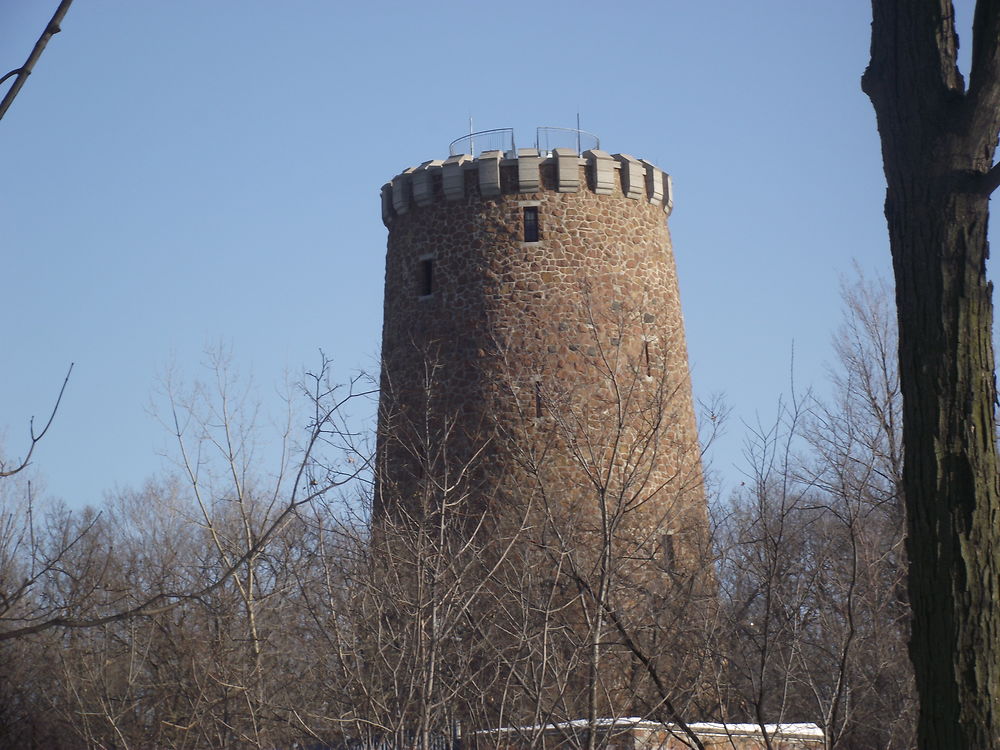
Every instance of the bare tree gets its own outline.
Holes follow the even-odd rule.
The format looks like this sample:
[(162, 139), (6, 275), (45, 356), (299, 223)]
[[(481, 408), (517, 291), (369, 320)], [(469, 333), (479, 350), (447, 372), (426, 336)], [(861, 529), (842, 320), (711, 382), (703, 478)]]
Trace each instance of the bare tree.
[(810, 505), (809, 488), (796, 481), (794, 447), (803, 416), (803, 398), (793, 398), (788, 406), (781, 401), (775, 423), (752, 428), (744, 450), (749, 468), (746, 481), (732, 499), (733, 508), (721, 519), (718, 535), (722, 628), (719, 649), (725, 668), (719, 676), (719, 693), (727, 721), (752, 721), (762, 728), (767, 748), (773, 747), (764, 726), (794, 719), (802, 707), (795, 702), (796, 649), (807, 626), (808, 600), (818, 581), (806, 561), (812, 515), (805, 512)]
[[(499, 418), (474, 441), (434, 399), (437, 370), (429, 357), (424, 373), (425, 409), (398, 413), (387, 436), (405, 456), (402, 497), (390, 471), (375, 473), (381, 505), (374, 515), (367, 453), (338, 415), (359, 390), (337, 391), (322, 368), (309, 379), (305, 443), (294, 444), (294, 417), (276, 432), (289, 448), (270, 473), (254, 448), (256, 412), (217, 358), (210, 386), (171, 390), (167, 424), (177, 438), (180, 472), (134, 492), (119, 493), (98, 512), (70, 514), (54, 509), (37, 521), (34, 548), (68, 549), (57, 568), (31, 588), (38, 601), (61, 604), (61, 617), (88, 628), (40, 628), (8, 641), (35, 702), (72, 747), (258, 748), (352, 740), (433, 748), (464, 728), (470, 744), (493, 736), (475, 730), (508, 727), (504, 740), (539, 748), (558, 731), (567, 747), (606, 748), (624, 728), (607, 722), (636, 716), (659, 722), (691, 747), (704, 745), (689, 720), (713, 716), (759, 724), (768, 746), (780, 746), (772, 724), (823, 717), (829, 747), (906, 748), (907, 693), (892, 684), (906, 676), (897, 656), (904, 635), (898, 483), (897, 391), (891, 376), (891, 330), (861, 292), (840, 341), (837, 396), (826, 405), (800, 399), (784, 422), (756, 436), (755, 475), (714, 540), (705, 521), (697, 446), (681, 419), (676, 380), (641, 336), (642, 318), (620, 308), (605, 318), (587, 317), (595, 354), (587, 356), (586, 399), (572, 382), (510, 367), (495, 384)], [(49, 736), (10, 697), (21, 736)], [(168, 607), (141, 609), (151, 591), (181, 592)], [(32, 660), (48, 665), (46, 675), (31, 671)], [(880, 709), (898, 718), (876, 723)]]
[[(833, 342), (838, 362), (831, 372), (832, 399), (813, 408), (806, 432), (811, 454), (806, 470), (813, 485), (821, 494), (822, 508), (842, 549), (831, 562), (832, 579), (841, 583), (829, 615), (823, 620), (820, 642), (836, 643), (830, 666), (816, 665), (809, 683), (824, 716), (829, 740), (849, 743), (878, 737), (882, 747), (909, 747), (913, 740), (914, 716), (912, 673), (901, 657), (909, 631), (909, 606), (904, 586), (906, 567), (904, 544), (905, 515), (902, 470), (901, 396), (899, 387), (896, 324), (890, 305), (891, 289), (884, 281), (868, 281), (859, 272), (855, 281), (843, 284), (844, 321)], [(837, 674), (837, 679), (817, 679), (822, 674)]]
[[(510, 357), (494, 411), (503, 415), (497, 450), (505, 451), (517, 477), (508, 502), (526, 510), (528, 531), (525, 542), (537, 582), (513, 576), (512, 583), (535, 618), (524, 630), (532, 646), (512, 669), (523, 674), (520, 688), (534, 690), (533, 698), (545, 721), (585, 718), (583, 725), (565, 725), (566, 741), (587, 749), (614, 739), (597, 729), (607, 721), (628, 716), (646, 716), (674, 724), (696, 747), (700, 741), (685, 725), (686, 716), (708, 710), (700, 675), (704, 672), (714, 593), (699, 451), (686, 393), (686, 373), (676, 373), (662, 341), (659, 349), (641, 313), (618, 305), (603, 315), (587, 304), (576, 324), (591, 337), (580, 346), (588, 353), (578, 379), (562, 380), (553, 373), (525, 372), (519, 356)], [(538, 667), (540, 653), (551, 675)]]
[(907, 602), (902, 583), (905, 570), (901, 485), (900, 398), (895, 366), (896, 337), (885, 285), (860, 280), (844, 286), (845, 320), (834, 342), (837, 358), (831, 369), (832, 396), (826, 401), (808, 397), (791, 400), (776, 423), (753, 433), (747, 449), (751, 471), (721, 529), (723, 611), (729, 640), (721, 645), (729, 668), (720, 678), (729, 717), (759, 723), (811, 718), (824, 725), (827, 747), (911, 748), (914, 728), (912, 677), (902, 653), (908, 632)]
[(160, 747), (264, 747), (304, 733), (295, 717), (289, 654), (295, 647), (282, 634), (294, 601), (287, 595), (296, 585), (284, 555), (302, 557), (300, 510), (336, 486), (356, 482), (368, 469), (367, 461), (318, 460), (321, 451), (354, 441), (342, 412), (360, 394), (355, 386), (342, 391), (329, 385), (326, 359), (308, 380), (311, 414), (302, 415), (304, 440), (294, 441), (293, 421), (286, 422), (274, 470), (268, 475), (254, 453), (252, 411), (243, 408), (218, 360), (215, 396), (202, 387), (174, 400), (170, 413), (185, 474), (113, 497), (101, 510), (70, 513), (55, 507), (27, 518), (27, 507), (7, 514), (1, 554), (5, 581), (25, 582), (0, 608), (6, 629), (0, 636), (13, 650), (33, 651), (38, 643), (59, 643), (52, 672), (60, 677), (39, 693), (45, 706), (88, 747), (140, 747), (153, 738)]

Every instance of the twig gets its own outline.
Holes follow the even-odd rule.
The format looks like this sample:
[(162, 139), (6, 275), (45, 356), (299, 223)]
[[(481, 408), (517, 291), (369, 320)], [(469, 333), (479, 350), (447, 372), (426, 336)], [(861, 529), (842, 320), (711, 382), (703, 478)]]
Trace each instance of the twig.
[(9, 477), (25, 469), (29, 464), (33, 453), (37, 445), (44, 437), (53, 422), (59, 407), (75, 363), (71, 363), (63, 382), (54, 405), (42, 430), (36, 435), (34, 425), (34, 416), (30, 422), (30, 445), (24, 458), (12, 468), (8, 469), (5, 463), (0, 459), (0, 479)]

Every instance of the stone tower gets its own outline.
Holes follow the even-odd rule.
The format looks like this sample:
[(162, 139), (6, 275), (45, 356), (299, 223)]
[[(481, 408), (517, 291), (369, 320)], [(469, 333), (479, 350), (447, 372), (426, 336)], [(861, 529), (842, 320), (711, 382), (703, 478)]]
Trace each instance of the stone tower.
[[(516, 149), (508, 148), (429, 161), (400, 173), (382, 188), (382, 216), (388, 229), (375, 518), (414, 520), (422, 525), (447, 513), (454, 533), (520, 540), (504, 552), (511, 560), (512, 592), (549, 584), (533, 573), (551, 569), (577, 578), (600, 568), (602, 578), (644, 593), (607, 593), (637, 618), (658, 606), (649, 600), (650, 582), (696, 563), (707, 536), (706, 510), (676, 272), (666, 220), (672, 208), (671, 178), (652, 163), (594, 148)], [(583, 687), (566, 711), (617, 712), (629, 680), (627, 658), (610, 667), (607, 658), (590, 666), (604, 679), (600, 699)], [(582, 634), (581, 604), (567, 626), (582, 644), (605, 636)], [(517, 577), (532, 570), (531, 582)]]

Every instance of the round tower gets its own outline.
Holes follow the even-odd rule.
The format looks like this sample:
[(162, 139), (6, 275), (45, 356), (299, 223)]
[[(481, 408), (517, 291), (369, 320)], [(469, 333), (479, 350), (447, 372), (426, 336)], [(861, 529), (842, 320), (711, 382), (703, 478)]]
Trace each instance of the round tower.
[[(375, 518), (443, 522), (460, 535), (489, 529), (488, 537), (520, 540), (502, 552), (521, 561), (503, 570), (517, 580), (507, 590), (549, 585), (518, 570), (559, 569), (561, 576), (601, 575), (601, 582), (577, 582), (568, 589), (603, 591), (634, 621), (658, 617), (650, 581), (676, 579), (678, 570), (697, 567), (707, 536), (707, 517), (675, 265), (666, 221), (672, 207), (671, 177), (649, 162), (593, 148), (515, 149), (511, 148), (424, 162), (397, 175), (382, 188), (382, 217), (389, 231), (386, 269)], [(590, 689), (580, 685), (574, 711), (615, 712), (629, 680), (627, 659), (610, 668), (592, 644)], [(570, 609), (568, 630), (592, 629), (575, 641), (596, 644), (607, 636), (596, 631), (584, 603)], [(606, 668), (613, 672), (598, 697), (593, 683)], [(610, 580), (639, 594), (609, 588)]]

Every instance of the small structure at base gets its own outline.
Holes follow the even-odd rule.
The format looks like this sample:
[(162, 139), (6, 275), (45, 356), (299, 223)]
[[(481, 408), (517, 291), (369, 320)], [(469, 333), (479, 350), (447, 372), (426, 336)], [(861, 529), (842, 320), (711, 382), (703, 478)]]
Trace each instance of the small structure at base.
[[(691, 723), (686, 728), (696, 736), (705, 748), (713, 750), (767, 750), (769, 739), (772, 750), (818, 750), (825, 746), (823, 729), (813, 723), (753, 724), (749, 723)], [(479, 730), (468, 745), (477, 750), (526, 750), (531, 747), (546, 750), (569, 750), (586, 747), (589, 724), (585, 719), (532, 727), (507, 727), (495, 730)], [(599, 719), (594, 726), (598, 735), (595, 746), (604, 750), (685, 750), (696, 747), (689, 734), (677, 724), (668, 724), (637, 718)]]

